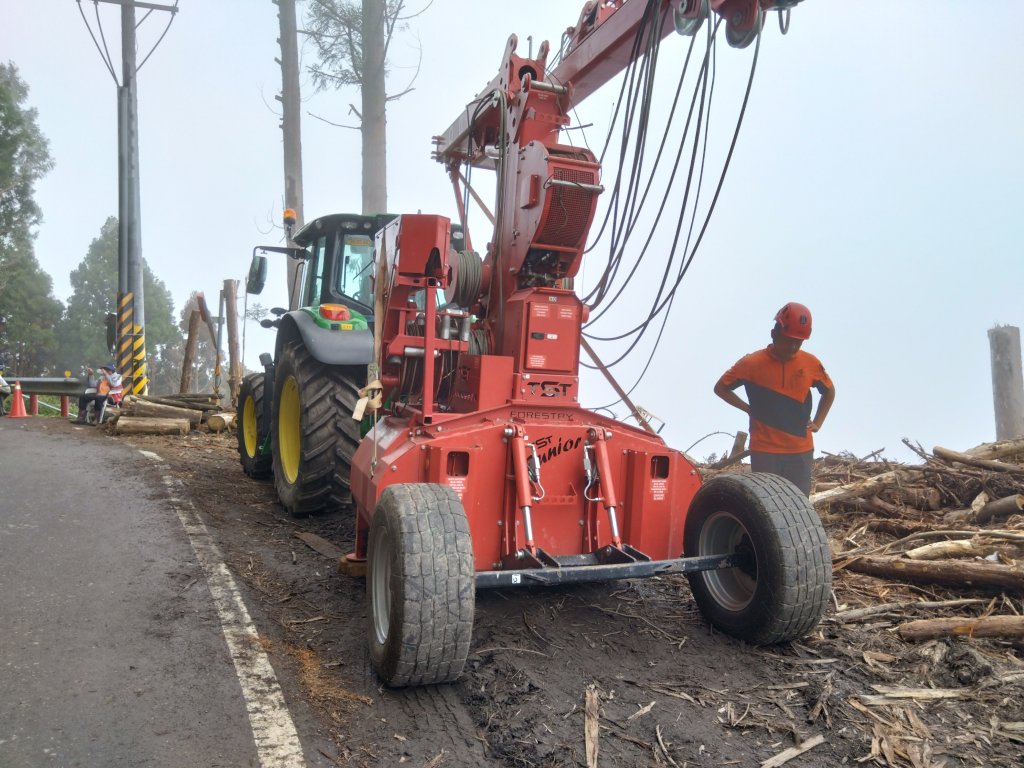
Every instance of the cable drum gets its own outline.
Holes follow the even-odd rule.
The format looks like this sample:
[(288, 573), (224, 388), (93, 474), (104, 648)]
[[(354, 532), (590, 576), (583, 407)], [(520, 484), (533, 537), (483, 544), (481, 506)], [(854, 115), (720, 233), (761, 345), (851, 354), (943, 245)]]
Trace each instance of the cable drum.
[(475, 329), (471, 331), (468, 344), (468, 354), (473, 355), (485, 355), (489, 353), (489, 341), (487, 331), (483, 329)]
[(468, 308), (477, 301), (480, 293), (482, 281), (482, 261), (478, 253), (474, 251), (458, 251), (455, 260), (455, 273), (453, 283), (445, 292), (445, 297), (447, 301), (461, 307)]

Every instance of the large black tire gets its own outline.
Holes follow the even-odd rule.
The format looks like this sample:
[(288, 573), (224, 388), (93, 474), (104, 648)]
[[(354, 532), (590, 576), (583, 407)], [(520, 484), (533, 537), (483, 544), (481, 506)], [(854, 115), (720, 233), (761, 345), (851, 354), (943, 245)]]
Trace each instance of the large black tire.
[(258, 373), (244, 377), (239, 390), (236, 432), (240, 461), (244, 472), (250, 477), (257, 479), (267, 478), (272, 474), (273, 468), (272, 454), (259, 454), (259, 447), (263, 444), (267, 431), (267, 426), (264, 422), (263, 408), (264, 390), (264, 374)]
[(351, 459), (358, 445), (360, 424), (351, 417), (358, 395), (358, 380), (365, 377), (365, 368), (326, 365), (314, 359), (301, 341), (294, 341), (285, 345), (276, 364), (273, 406), (273, 424), (272, 448), (275, 485), (279, 500), (291, 515), (301, 517), (338, 509), (350, 504), (349, 475)]
[(695, 496), (687, 516), (684, 535), (686, 557), (738, 553), (750, 555), (748, 566), (700, 572), (688, 575), (694, 598), (705, 617), (715, 626), (734, 637), (759, 645), (782, 643), (804, 636), (817, 625), (831, 597), (831, 554), (821, 521), (805, 496), (789, 481), (772, 474), (723, 474), (704, 485)]
[(475, 605), (475, 573), (472, 543), (465, 511), (456, 493), (447, 486), (417, 483), (391, 485), (384, 490), (375, 510), (369, 534), (367, 583), (368, 642), (371, 661), (381, 680), (391, 688), (449, 682), (461, 676), (469, 652)]

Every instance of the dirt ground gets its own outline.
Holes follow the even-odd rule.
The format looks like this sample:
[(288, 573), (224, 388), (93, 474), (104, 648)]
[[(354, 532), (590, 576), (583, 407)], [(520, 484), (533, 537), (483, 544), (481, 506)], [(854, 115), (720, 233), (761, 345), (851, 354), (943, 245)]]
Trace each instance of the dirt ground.
[[(310, 531), (348, 552), (354, 536), (351, 511), (302, 520), (289, 519), (277, 502), (272, 484), (249, 480), (239, 467), (234, 436), (198, 432), (186, 437), (113, 437), (93, 429), (96, 439), (126, 441), (163, 456), (218, 540), (229, 565), (251, 591), (275, 664), (291, 667), (335, 748), (323, 754), (343, 766), (410, 765), (418, 768), (587, 766), (583, 737), (588, 688), (598, 695), (600, 766), (793, 766), (816, 768), (858, 764), (928, 768), (940, 766), (1021, 766), (1024, 758), (1024, 647), (1001, 641), (960, 639), (908, 644), (892, 631), (895, 621), (929, 614), (870, 615), (859, 621), (836, 621), (834, 611), (907, 600), (943, 600), (951, 594), (885, 582), (837, 569), (833, 606), (815, 634), (798, 643), (768, 649), (751, 647), (711, 630), (696, 610), (684, 576), (568, 587), (478, 592), (471, 653), (465, 674), (456, 684), (396, 691), (380, 687), (365, 652), (366, 612), (363, 581), (337, 572), (335, 561), (313, 550), (296, 535)], [(979, 597), (1024, 613), (1020, 595), (970, 594)], [(825, 517), (834, 550), (850, 521)], [(786, 752), (797, 745), (806, 750), (785, 762)]]

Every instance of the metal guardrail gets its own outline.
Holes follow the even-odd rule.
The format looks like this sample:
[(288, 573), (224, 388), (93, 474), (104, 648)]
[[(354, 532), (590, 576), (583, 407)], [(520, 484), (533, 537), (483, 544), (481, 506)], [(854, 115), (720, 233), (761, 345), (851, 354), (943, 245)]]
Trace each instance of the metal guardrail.
[(49, 395), (60, 396), (64, 395), (75, 396), (82, 394), (87, 387), (87, 380), (78, 378), (50, 377), (22, 377), (6, 376), (8, 383), (13, 388), (15, 380), (20, 382), (22, 395)]

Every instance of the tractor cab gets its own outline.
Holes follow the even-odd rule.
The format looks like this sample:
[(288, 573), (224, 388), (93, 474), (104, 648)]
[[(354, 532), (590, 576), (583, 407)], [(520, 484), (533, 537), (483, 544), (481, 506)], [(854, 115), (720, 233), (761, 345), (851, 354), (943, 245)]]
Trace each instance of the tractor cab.
[(364, 216), (348, 214), (331, 214), (313, 220), (294, 235), (293, 241), (303, 249), (301, 257), (304, 263), (300, 295), (296, 304), (305, 307), (317, 307), (324, 304), (339, 304), (347, 306), (367, 316), (373, 314), (373, 259), (375, 234), (395, 217), (387, 214)]
[[(395, 217), (389, 214), (363, 215), (340, 213), (326, 215), (313, 220), (288, 238), (295, 245), (283, 246), (258, 246), (254, 248), (246, 286), (247, 292), (255, 295), (261, 293), (265, 285), (267, 273), (267, 252), (281, 253), (300, 263), (300, 269), (289, 300), (290, 307), (317, 307), (323, 304), (341, 304), (353, 307), (363, 314), (371, 314), (373, 306), (372, 267), (374, 234)], [(286, 213), (286, 228), (294, 220)]]

